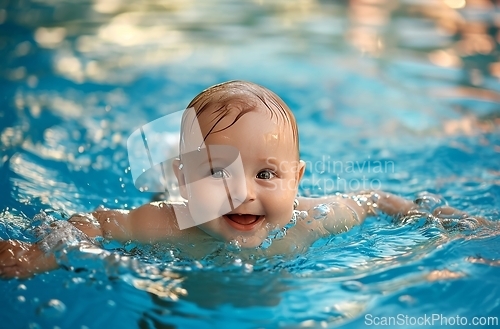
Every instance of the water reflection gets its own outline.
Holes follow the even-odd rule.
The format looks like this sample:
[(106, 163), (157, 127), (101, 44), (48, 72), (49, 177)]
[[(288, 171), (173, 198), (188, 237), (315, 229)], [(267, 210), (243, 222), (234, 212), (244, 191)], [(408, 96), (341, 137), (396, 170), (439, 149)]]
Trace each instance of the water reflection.
[[(381, 136), (385, 145), (398, 142), (400, 136), (480, 135), (498, 130), (500, 93), (499, 26), (495, 2), (475, 0), (432, 0), (426, 1), (356, 0), (340, 3), (317, 1), (258, 1), (233, 3), (221, 0), (208, 4), (189, 1), (75, 1), (70, 4), (64, 1), (34, 0), (10, 4), (0, 11), (0, 75), (9, 89), (5, 89), (6, 107), (1, 110), (2, 124), (0, 135), (3, 151), (20, 147), (44, 158), (67, 162), (71, 170), (87, 172), (92, 169), (112, 169), (122, 174), (127, 166), (123, 147), (129, 134), (137, 125), (183, 107), (195, 92), (222, 79), (247, 78), (272, 85), (290, 102), (301, 124), (303, 140), (314, 139), (316, 144), (329, 145), (332, 138), (347, 145)], [(345, 128), (342, 134), (325, 130), (325, 141), (307, 122), (311, 118), (335, 128)], [(111, 149), (113, 157), (95, 153)], [(348, 152), (344, 155), (350, 159), (356, 156)], [(491, 148), (498, 154), (498, 145)]]
[[(478, 0), (393, 1), (389, 0), (352, 0), (345, 4), (309, 0), (292, 2), (284, 1), (261, 1), (232, 3), (218, 1), (209, 5), (186, 1), (160, 1), (132, 2), (125, 0), (77, 2), (70, 6), (64, 2), (39, 0), (13, 4), (0, 11), (0, 29), (5, 30), (0, 37), (1, 55), (7, 61), (0, 75), (11, 81), (25, 81), (32, 89), (38, 85), (41, 67), (25, 63), (45, 49), (50, 52), (50, 69), (55, 74), (76, 83), (95, 82), (105, 84), (125, 84), (134, 82), (143, 72), (157, 69), (166, 70), (176, 67), (182, 70), (231, 70), (257, 66), (264, 58), (267, 63), (279, 62), (286, 54), (310, 64), (323, 57), (341, 55), (336, 65), (348, 65), (352, 56), (377, 59), (375, 65), (381, 68), (374, 73), (382, 78), (390, 72), (385, 68), (388, 62), (397, 59), (409, 63), (429, 63), (428, 68), (417, 77), (432, 76), (433, 66), (458, 71), (458, 76), (447, 84), (443, 94), (456, 94), (456, 86), (472, 86), (477, 93), (472, 96), (482, 101), (484, 94), (479, 90), (488, 90), (498, 100), (500, 65), (497, 54), (499, 34), (494, 2)], [(14, 25), (18, 31), (6, 33)], [(415, 78), (410, 70), (405, 77)]]
[[(496, 2), (473, 0), (355, 0), (339, 2), (313, 0), (295, 1), (163, 1), (97, 0), (91, 1), (35, 0), (13, 2), (0, 10), (0, 72), (3, 102), (0, 111), (0, 179), (5, 185), (1, 200), (25, 211), (28, 207), (53, 208), (68, 212), (91, 210), (99, 205), (122, 208), (138, 205), (148, 199), (131, 186), (125, 143), (128, 135), (140, 125), (183, 107), (200, 89), (224, 79), (243, 78), (266, 84), (285, 98), (296, 112), (301, 131), (304, 158), (312, 162), (326, 154), (339, 161), (384, 159), (396, 162), (396, 169), (382, 177), (366, 171), (354, 173), (382, 180), (383, 187), (407, 194), (428, 189), (437, 191), (465, 210), (498, 218), (498, 137), (500, 92), (499, 25)], [(442, 304), (467, 309), (460, 301), (472, 299), (483, 309), (494, 304), (498, 254), (495, 242), (471, 247), (472, 242), (438, 243), (412, 227), (403, 228), (409, 232), (393, 232), (400, 229), (383, 220), (371, 222), (372, 232), (365, 225), (350, 242), (342, 245), (343, 237), (295, 262), (284, 262), (278, 270), (246, 273), (192, 272), (183, 284), (189, 294), (174, 305), (151, 294), (140, 300), (139, 289), (134, 289), (129, 300), (138, 304), (132, 309), (122, 308), (131, 314), (146, 312), (139, 321), (170, 321), (170, 311), (177, 306), (182, 321), (203, 308), (224, 307), (215, 316), (224, 320), (244, 308), (258, 308), (263, 319), (282, 312), (285, 325), (343, 323), (368, 311), (389, 307), (393, 310), (407, 311), (407, 304), (424, 313), (427, 295), (438, 292), (444, 298)], [(433, 280), (456, 284), (460, 296), (447, 296)], [(139, 281), (140, 288), (160, 295), (169, 291), (162, 286)], [(346, 172), (333, 172), (327, 178), (346, 178)], [(492, 284), (477, 285), (475, 278), (490, 279)], [(459, 135), (452, 143), (442, 135)], [(418, 145), (408, 145), (406, 135)], [(4, 222), (13, 221), (4, 211)], [(64, 297), (69, 310), (71, 298)], [(207, 311), (208, 322), (215, 314)], [(16, 219), (21, 227), (25, 217)], [(342, 285), (339, 280), (351, 281)]]

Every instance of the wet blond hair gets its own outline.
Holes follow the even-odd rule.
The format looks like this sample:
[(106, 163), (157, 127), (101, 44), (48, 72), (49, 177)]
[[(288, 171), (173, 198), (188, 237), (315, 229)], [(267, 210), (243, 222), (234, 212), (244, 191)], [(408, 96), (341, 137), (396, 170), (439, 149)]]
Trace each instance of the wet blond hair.
[[(203, 141), (211, 134), (222, 131), (230, 127), (240, 119), (245, 114), (252, 111), (260, 104), (264, 105), (269, 111), (271, 118), (276, 117), (291, 128), (292, 136), (296, 146), (298, 156), (299, 152), (298, 127), (294, 116), (292, 112), (282, 99), (273, 92), (266, 88), (257, 84), (250, 82), (237, 80), (233, 80), (212, 86), (204, 90), (193, 99), (186, 108), (194, 108), (197, 119), (208, 110), (212, 113), (216, 114), (212, 120), (213, 124), (209, 130), (204, 132)], [(217, 127), (218, 123), (235, 107), (239, 108), (240, 112), (229, 125), (222, 127)], [(186, 116), (183, 116), (181, 126), (181, 141), (187, 124)]]

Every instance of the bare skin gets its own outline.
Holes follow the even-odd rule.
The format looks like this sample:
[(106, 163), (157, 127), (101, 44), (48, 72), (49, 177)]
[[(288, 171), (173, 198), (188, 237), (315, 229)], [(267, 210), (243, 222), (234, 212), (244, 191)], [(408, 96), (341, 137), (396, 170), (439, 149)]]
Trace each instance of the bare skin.
[[(296, 142), (292, 131), (278, 115), (270, 115), (269, 110), (254, 97), (243, 92), (241, 97), (254, 107), (239, 118), (242, 109), (237, 106), (221, 119), (215, 111), (209, 110), (198, 118), (201, 132), (210, 131), (215, 120), (223, 129), (215, 129), (201, 142), (209, 152), (194, 152), (192, 159), (185, 155), (172, 163), (182, 197), (188, 201), (177, 203), (161, 202), (149, 203), (131, 211), (99, 209), (92, 213), (93, 221), (82, 215), (74, 216), (68, 221), (90, 238), (101, 236), (107, 239), (121, 241), (133, 240), (145, 243), (168, 242), (186, 246), (186, 252), (197, 258), (207, 254), (206, 243), (237, 241), (243, 249), (255, 250), (269, 234), (269, 227), (283, 227), (289, 223), (300, 182), (305, 170), (305, 163), (300, 161)], [(330, 196), (322, 198), (298, 198), (298, 211), (308, 211), (320, 204), (332, 204), (332, 211), (322, 220), (299, 220), (282, 240), (274, 241), (268, 250), (268, 254), (280, 254), (304, 250), (319, 238), (343, 232), (362, 223), (368, 216), (373, 215), (370, 202), (357, 202), (353, 199), (339, 196)], [(58, 264), (54, 255), (45, 255), (37, 245), (11, 240), (0, 242), (0, 277), (5, 278), (17, 277), (22, 278), (57, 268)], [(379, 210), (391, 216), (406, 214), (417, 207), (413, 202), (385, 192), (377, 191), (378, 197), (377, 205)], [(236, 174), (226, 167), (225, 151), (216, 156), (217, 146), (237, 151), (242, 167)], [(180, 229), (180, 223), (193, 222), (206, 213), (216, 214), (217, 210), (222, 209), (229, 199), (232, 208), (224, 213), (213, 215), (213, 219), (192, 227)], [(182, 140), (181, 149), (196, 149), (200, 142), (189, 129)], [(458, 211), (452, 208), (440, 208), (441, 213), (451, 214)], [(225, 189), (221, 194), (218, 189), (222, 185)]]
[[(189, 246), (208, 239), (217, 241), (196, 226), (182, 231), (178, 227), (173, 208), (178, 207), (187, 211), (187, 203), (180, 203), (154, 202), (130, 211), (104, 210), (98, 210), (90, 214), (99, 221), (100, 226), (94, 226), (86, 217), (74, 216), (68, 221), (91, 238), (101, 236), (120, 241), (134, 240), (146, 243), (161, 242), (182, 242)], [(40, 250), (38, 245), (12, 240), (0, 241), (0, 278), (28, 278), (35, 274), (59, 268), (54, 255), (46, 255)], [(303, 250), (320, 237), (341, 232), (329, 231), (325, 228), (329, 223), (313, 221), (309, 224), (305, 221), (300, 221), (280, 243), (275, 243), (271, 247), (276, 246), (278, 250), (270, 250), (271, 253), (285, 252), (291, 246), (299, 250)], [(337, 202), (345, 202), (355, 211), (357, 218), (353, 216), (342, 223), (349, 228), (362, 223), (367, 216), (372, 215), (367, 208), (360, 207), (352, 200), (334, 196), (322, 198), (299, 198), (299, 205), (298, 210), (310, 209), (318, 204)], [(378, 192), (380, 196), (379, 209), (390, 215), (396, 216), (407, 213), (417, 207), (413, 202), (388, 193)], [(462, 212), (450, 207), (440, 207), (434, 211), (435, 216), (444, 213), (448, 216), (464, 214)], [(203, 257), (205, 250), (188, 250), (194, 257)], [(339, 221), (338, 217), (327, 218), (330, 224)], [(301, 236), (301, 241), (296, 240), (297, 236)]]
[(46, 256), (39, 248), (37, 244), (31, 244), (24, 242), (13, 240), (9, 240), (5, 241), (0, 241), (0, 277), (5, 278), (11, 278), (15, 277), (23, 279), (32, 276), (33, 274), (45, 272), (57, 268), (58, 266), (54, 255), (50, 255)]

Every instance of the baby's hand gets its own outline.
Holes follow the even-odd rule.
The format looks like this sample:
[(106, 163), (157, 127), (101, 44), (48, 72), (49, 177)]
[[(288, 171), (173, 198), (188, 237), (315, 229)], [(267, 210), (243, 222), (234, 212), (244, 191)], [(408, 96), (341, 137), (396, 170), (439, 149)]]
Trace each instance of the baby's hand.
[(461, 210), (448, 206), (444, 200), (438, 196), (430, 193), (424, 192), (419, 195), (414, 201), (407, 200), (397, 196), (387, 193), (381, 192), (381, 196), (377, 204), (379, 209), (387, 214), (394, 216), (395, 220), (401, 223), (410, 223), (419, 218), (426, 217), (428, 220), (440, 223), (446, 229), (466, 229), (473, 230), (481, 227), (490, 226), (495, 224), (479, 216), (473, 216)]
[(0, 241), (0, 277), (4, 279), (13, 278), (27, 278), (37, 273), (43, 272), (57, 268), (58, 266), (54, 255), (45, 255), (36, 244), (32, 244), (14, 240), (8, 240), (6, 241)]

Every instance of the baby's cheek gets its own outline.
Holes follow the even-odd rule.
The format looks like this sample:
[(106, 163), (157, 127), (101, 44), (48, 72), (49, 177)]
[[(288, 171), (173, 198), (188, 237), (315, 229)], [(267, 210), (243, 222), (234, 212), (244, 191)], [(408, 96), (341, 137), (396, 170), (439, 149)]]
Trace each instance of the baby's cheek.
[(214, 182), (204, 182), (203, 180), (194, 183), (189, 186), (189, 192), (190, 198), (189, 202), (190, 206), (190, 212), (193, 219), (197, 224), (201, 224), (217, 218), (233, 210), (237, 206), (228, 194), (222, 180), (220, 182), (223, 184), (214, 184)]

